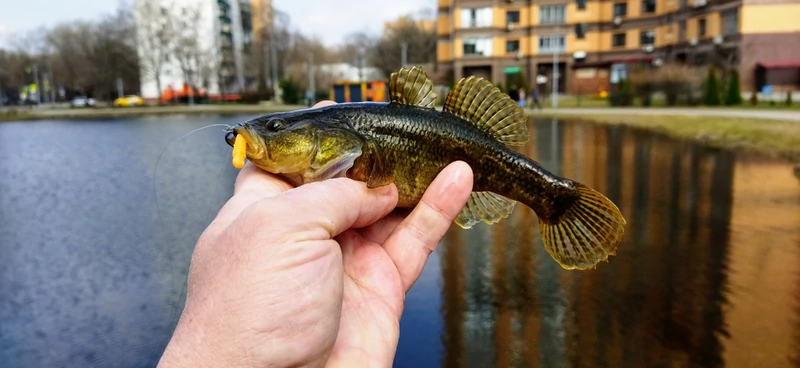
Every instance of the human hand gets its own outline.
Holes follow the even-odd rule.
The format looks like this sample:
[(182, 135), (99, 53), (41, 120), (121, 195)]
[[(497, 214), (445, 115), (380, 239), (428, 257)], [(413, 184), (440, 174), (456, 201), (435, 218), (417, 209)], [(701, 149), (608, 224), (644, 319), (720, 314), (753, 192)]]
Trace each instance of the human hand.
[[(185, 310), (158, 366), (165, 367), (192, 366), (260, 367), (265, 366), (305, 366), (356, 367), (391, 366), (399, 338), (399, 323), (406, 293), (418, 278), (428, 258), (465, 204), (472, 189), (472, 171), (466, 163), (456, 162), (445, 168), (427, 190), (419, 205), (406, 215), (394, 210), (398, 197), (395, 184), (368, 190), (364, 183), (344, 178), (326, 180), (293, 188), (284, 181), (257, 168), (248, 162), (241, 170), (236, 180), (234, 194), (199, 239), (191, 262)], [(321, 101), (317, 106), (334, 103)]]

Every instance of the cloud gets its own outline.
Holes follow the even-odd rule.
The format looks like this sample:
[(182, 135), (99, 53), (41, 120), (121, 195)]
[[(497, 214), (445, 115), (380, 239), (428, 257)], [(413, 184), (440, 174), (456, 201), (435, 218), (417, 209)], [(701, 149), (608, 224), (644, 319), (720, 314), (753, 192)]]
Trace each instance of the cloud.
[(340, 44), (348, 33), (359, 31), (378, 33), (382, 31), (384, 22), (395, 20), (400, 16), (426, 9), (434, 9), (434, 4), (429, 0), (380, 1), (370, 0), (339, 0), (335, 1), (317, 0), (273, 0), (276, 8), (288, 14), (293, 27), (310, 36), (316, 36), (329, 45)]

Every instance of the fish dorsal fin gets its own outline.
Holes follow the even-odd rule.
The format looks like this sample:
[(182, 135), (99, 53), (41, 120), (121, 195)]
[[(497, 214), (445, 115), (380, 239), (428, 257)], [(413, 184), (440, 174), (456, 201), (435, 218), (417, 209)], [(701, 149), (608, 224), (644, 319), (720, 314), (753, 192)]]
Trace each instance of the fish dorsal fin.
[(519, 107), (517, 103), (486, 79), (471, 76), (461, 79), (447, 95), (444, 104), (444, 110), (454, 114), (480, 127), (507, 145), (512, 146), (522, 146), (529, 140), (530, 136), (527, 126), (528, 117), (523, 108)]
[(434, 103), (437, 98), (437, 94), (433, 90), (434, 85), (422, 68), (418, 66), (408, 68), (402, 68), (397, 72), (392, 73), (389, 79), (389, 91), (391, 101), (409, 105), (413, 105), (431, 108), (434, 108)]
[(509, 216), (515, 207), (516, 201), (504, 197), (495, 193), (486, 191), (477, 191), (471, 193), (467, 202), (455, 220), (455, 223), (463, 228), (468, 229), (481, 221), (491, 225)]

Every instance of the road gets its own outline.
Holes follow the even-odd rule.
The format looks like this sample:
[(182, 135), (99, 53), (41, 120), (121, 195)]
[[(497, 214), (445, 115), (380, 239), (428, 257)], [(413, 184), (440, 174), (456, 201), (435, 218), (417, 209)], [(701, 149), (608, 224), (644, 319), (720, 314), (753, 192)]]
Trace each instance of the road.
[[(556, 109), (550, 108), (545, 108), (540, 112), (551, 114), (586, 115), (599, 115), (603, 114), (622, 115), (663, 115), (702, 116), (765, 119), (787, 121), (793, 121), (800, 122), (800, 110), (767, 110), (722, 108), (718, 109), (700, 108), (560, 108)], [(535, 114), (539, 111), (528, 109), (531, 113)]]

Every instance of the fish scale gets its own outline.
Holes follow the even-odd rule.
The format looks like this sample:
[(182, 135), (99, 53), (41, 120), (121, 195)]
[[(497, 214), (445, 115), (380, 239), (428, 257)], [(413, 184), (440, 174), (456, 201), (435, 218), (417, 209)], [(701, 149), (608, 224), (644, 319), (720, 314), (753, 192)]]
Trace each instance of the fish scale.
[(473, 192), (454, 223), (468, 230), (481, 221), (491, 225), (508, 217), (519, 201), (537, 214), (541, 236), (546, 250), (564, 269), (591, 269), (615, 253), (623, 236), (626, 222), (616, 205), (600, 193), (580, 183), (553, 174), (511, 147), (524, 145), (530, 138), (527, 125), (528, 115), (511, 98), (483, 78), (469, 77), (461, 79), (445, 98), (443, 111), (436, 110), (433, 105), (437, 98), (430, 80), (420, 67), (402, 68), (389, 78), (391, 102), (366, 102), (334, 104), (322, 107), (263, 115), (232, 128), (225, 136), (230, 145), (242, 137), (247, 143), (246, 158), (262, 170), (283, 176), (295, 185), (341, 177), (362, 181), (372, 188), (394, 183), (398, 190), (398, 207), (413, 207), (418, 203), (433, 180), (449, 164), (455, 161), (465, 161), (473, 169)]

